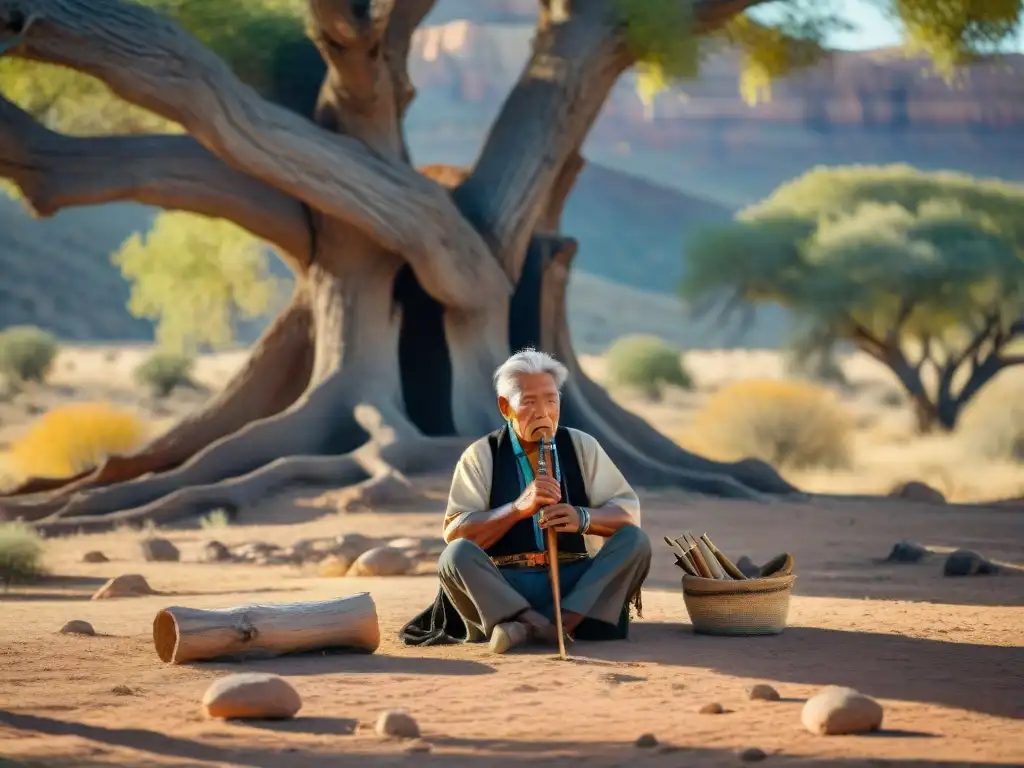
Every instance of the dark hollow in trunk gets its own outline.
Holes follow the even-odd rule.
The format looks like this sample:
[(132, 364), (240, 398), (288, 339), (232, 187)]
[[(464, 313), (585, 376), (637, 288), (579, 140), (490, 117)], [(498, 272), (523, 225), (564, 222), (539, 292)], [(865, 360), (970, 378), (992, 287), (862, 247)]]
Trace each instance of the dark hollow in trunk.
[(451, 404), (452, 368), (443, 323), (443, 307), (423, 290), (410, 267), (406, 265), (398, 272), (394, 287), (394, 301), (402, 313), (399, 343), (399, 358), (402, 394), (408, 418), (424, 435), (433, 436), (455, 435), (455, 429)]

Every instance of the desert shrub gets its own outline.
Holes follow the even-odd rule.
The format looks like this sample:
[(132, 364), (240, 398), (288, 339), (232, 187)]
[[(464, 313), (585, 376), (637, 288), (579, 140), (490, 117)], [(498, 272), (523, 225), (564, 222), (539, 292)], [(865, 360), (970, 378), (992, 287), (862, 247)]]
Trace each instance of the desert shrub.
[(965, 412), (957, 432), (964, 445), (971, 454), (987, 460), (998, 461), (1024, 462), (1024, 387), (1017, 382), (1010, 386), (994, 385), (981, 393)]
[(157, 397), (165, 397), (178, 387), (192, 386), (191, 374), (193, 362), (191, 358), (169, 352), (157, 351), (135, 369), (134, 378), (139, 385), (149, 388)]
[(78, 403), (53, 409), (37, 420), (23, 436), (11, 445), (9, 459), (13, 470), (21, 476), (34, 477), (70, 477), (98, 466), (108, 456), (130, 453), (140, 447), (147, 435), (147, 426), (131, 413), (119, 410), (105, 404)]
[(31, 326), (14, 326), (0, 332), (0, 372), (16, 380), (42, 382), (48, 374), (59, 349), (58, 342), (53, 335), (41, 329)]
[(649, 397), (658, 398), (664, 386), (674, 386), (686, 389), (692, 388), (693, 384), (691, 377), (682, 364), (680, 352), (656, 336), (634, 335), (620, 338), (608, 351), (607, 358), (609, 380), (612, 385), (636, 387)]
[(230, 515), (226, 509), (219, 508), (213, 510), (200, 518), (200, 524), (203, 529), (217, 529), (229, 527), (231, 523)]
[(0, 523), (0, 578), (6, 590), (13, 583), (30, 581), (43, 573), (42, 561), (43, 553), (43, 543), (41, 538), (31, 526), (18, 522)]
[(852, 458), (853, 421), (834, 393), (810, 382), (790, 381), (749, 380), (735, 383), (724, 388), (711, 397), (694, 420), (694, 434), (717, 453), (730, 459), (753, 458), (761, 459), (780, 469), (841, 468), (848, 466)]

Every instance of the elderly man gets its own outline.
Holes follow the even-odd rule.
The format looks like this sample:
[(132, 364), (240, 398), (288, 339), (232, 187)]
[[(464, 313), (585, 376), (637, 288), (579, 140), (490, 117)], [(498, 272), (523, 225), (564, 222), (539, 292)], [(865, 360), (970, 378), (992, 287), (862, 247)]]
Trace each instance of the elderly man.
[[(593, 436), (559, 425), (561, 389), (568, 375), (566, 367), (545, 353), (526, 348), (509, 358), (494, 374), (499, 411), (507, 424), (471, 445), (462, 455), (454, 473), (444, 523), (446, 547), (438, 565), (441, 588), (435, 603), (401, 630), (402, 640), (410, 645), (489, 640), (492, 652), (501, 653), (527, 642), (556, 643), (558, 638), (553, 621), (553, 598), (543, 530), (557, 530), (564, 632), (577, 639), (614, 639), (627, 637), (630, 601), (640, 610), (640, 588), (648, 573), (651, 556), (650, 540), (640, 528), (639, 498)], [(540, 436), (553, 437), (551, 453), (546, 456), (549, 475), (537, 475)]]

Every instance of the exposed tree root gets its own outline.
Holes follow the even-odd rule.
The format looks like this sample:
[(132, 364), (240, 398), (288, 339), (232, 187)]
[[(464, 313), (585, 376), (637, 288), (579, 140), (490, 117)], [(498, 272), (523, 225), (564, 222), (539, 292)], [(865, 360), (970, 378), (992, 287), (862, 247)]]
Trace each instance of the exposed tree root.
[(429, 438), (401, 439), (384, 423), (378, 410), (370, 406), (358, 406), (354, 416), (372, 436), (368, 442), (352, 452), (336, 456), (294, 455), (276, 459), (248, 473), (209, 483), (185, 485), (148, 503), (101, 514), (67, 515), (60, 512), (37, 522), (36, 527), (45, 534), (58, 535), (84, 531), (103, 531), (121, 525), (162, 524), (202, 514), (220, 507), (238, 509), (250, 506), (281, 488), (300, 483), (316, 485), (371, 487), (389, 481), (396, 476), (404, 481), (404, 475), (438, 471), (450, 471), (470, 440), (465, 438)]
[(165, 472), (182, 464), (211, 444), (236, 432), (249, 423), (279, 413), (296, 401), (307, 385), (312, 367), (312, 319), (307, 295), (300, 289), (289, 307), (263, 334), (247, 363), (220, 393), (195, 412), (134, 454), (110, 458), (91, 472), (60, 480), (33, 478), (10, 492), (0, 503), (0, 517), (11, 519), (20, 516), (27, 520), (39, 519), (60, 509), (77, 493), (131, 480), (150, 473)]

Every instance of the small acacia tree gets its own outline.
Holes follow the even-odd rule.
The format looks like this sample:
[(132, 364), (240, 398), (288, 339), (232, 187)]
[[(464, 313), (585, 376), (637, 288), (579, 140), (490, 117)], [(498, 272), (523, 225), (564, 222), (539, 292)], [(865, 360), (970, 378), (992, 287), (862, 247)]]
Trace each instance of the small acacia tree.
[(953, 429), (964, 406), (1002, 370), (1024, 362), (1024, 355), (1013, 353), (1013, 340), (1024, 335), (1024, 187), (949, 173), (925, 173), (905, 166), (818, 169), (780, 187), (770, 198), (742, 212), (733, 224), (701, 233), (690, 251), (680, 293), (699, 311), (728, 293), (734, 301), (778, 303), (791, 309), (802, 330), (801, 346), (825, 348), (838, 341), (848, 341), (893, 371), (914, 404), (920, 430)]
[[(406, 69), (412, 36), (435, 0), (77, 0), (0, 0), (0, 50), (19, 72), (0, 73), (0, 175), (12, 180), (39, 216), (67, 207), (129, 200), (231, 221), (273, 246), (297, 277), (292, 302), (265, 333), (237, 378), (201, 410), (132, 456), (111, 458), (95, 471), (59, 485), (32, 480), (0, 506), (3, 515), (38, 520), (57, 530), (200, 513), (257, 499), (272, 486), (294, 480), (374, 483), (392, 467), (408, 472), (453, 461), (466, 443), (497, 424), (489, 375), (512, 349), (532, 344), (564, 360), (572, 372), (563, 399), (564, 423), (592, 432), (635, 484), (678, 485), (709, 494), (750, 497), (796, 490), (762, 462), (717, 463), (687, 452), (615, 403), (578, 368), (566, 323), (565, 288), (576, 243), (560, 231), (561, 210), (583, 164), (580, 148), (618, 78), (639, 63), (648, 88), (695, 72), (709, 45), (731, 43), (745, 53), (744, 91), (760, 97), (769, 79), (820, 58), (822, 36), (836, 24), (827, 2), (789, 0), (768, 26), (744, 15), (763, 0), (539, 0), (535, 41), (521, 75), (499, 111), (472, 169), (413, 169), (403, 134), (403, 117), (415, 94)], [(912, 42), (952, 65), (1008, 36), (1019, 20), (1020, 3), (951, 3), (947, 0), (891, 0)], [(46, 116), (64, 92), (39, 63), (89, 76), (95, 104), (108, 92), (119, 99), (105, 116), (68, 96), (69, 109), (86, 115), (93, 129), (72, 135)], [(138, 135), (108, 135), (142, 118), (153, 119)]]

